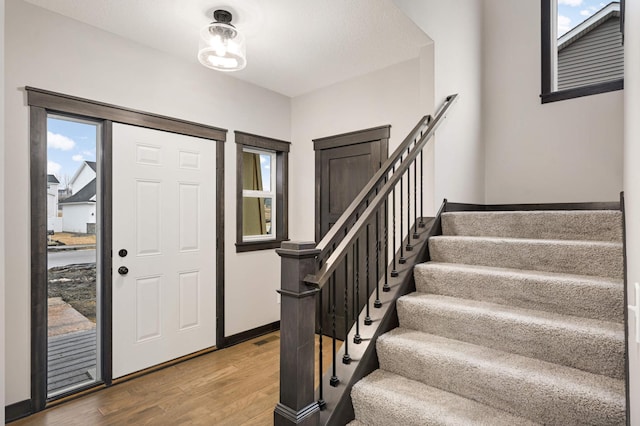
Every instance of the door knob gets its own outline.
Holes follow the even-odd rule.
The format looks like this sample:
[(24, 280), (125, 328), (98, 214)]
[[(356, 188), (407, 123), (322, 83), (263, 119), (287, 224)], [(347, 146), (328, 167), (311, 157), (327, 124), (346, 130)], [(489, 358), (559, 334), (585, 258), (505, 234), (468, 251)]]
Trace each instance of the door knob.
[(118, 268), (118, 272), (120, 275), (124, 275), (128, 274), (129, 271), (127, 267), (123, 266), (122, 266)]

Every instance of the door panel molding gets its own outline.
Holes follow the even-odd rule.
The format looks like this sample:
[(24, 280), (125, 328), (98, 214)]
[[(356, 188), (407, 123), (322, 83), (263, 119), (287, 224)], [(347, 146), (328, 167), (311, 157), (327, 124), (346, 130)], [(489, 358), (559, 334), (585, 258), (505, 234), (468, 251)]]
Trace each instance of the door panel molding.
[[(31, 260), (31, 413), (41, 411), (47, 406), (47, 259), (46, 239), (41, 240), (40, 236), (46, 235), (47, 222), (46, 213), (46, 122), (48, 113), (58, 113), (71, 117), (77, 117), (101, 123), (102, 130), (101, 165), (103, 178), (100, 187), (103, 197), (101, 213), (102, 218), (101, 253), (102, 259), (101, 274), (103, 283), (111, 283), (112, 273), (111, 255), (112, 251), (112, 123), (121, 123), (216, 141), (215, 151), (216, 159), (216, 302), (216, 347), (224, 347), (224, 146), (227, 130), (216, 127), (68, 95), (31, 87), (25, 87), (30, 114)], [(111, 286), (103, 284), (101, 288), (101, 341), (102, 353), (100, 358), (104, 385), (112, 385), (112, 343)], [(56, 398), (65, 398), (65, 393)]]
[[(118, 271), (125, 266), (129, 273), (113, 274), (112, 297), (113, 323), (113, 378), (119, 378), (189, 354), (214, 347), (216, 343), (215, 292), (215, 255), (215, 146), (198, 138), (124, 124), (114, 124), (113, 129), (113, 161), (119, 171), (113, 177), (113, 252), (125, 249), (130, 253), (126, 258), (113, 257), (113, 269)], [(201, 167), (183, 167), (179, 159), (184, 151), (200, 158)], [(151, 156), (138, 156), (140, 146), (146, 154), (146, 147), (155, 146)]]

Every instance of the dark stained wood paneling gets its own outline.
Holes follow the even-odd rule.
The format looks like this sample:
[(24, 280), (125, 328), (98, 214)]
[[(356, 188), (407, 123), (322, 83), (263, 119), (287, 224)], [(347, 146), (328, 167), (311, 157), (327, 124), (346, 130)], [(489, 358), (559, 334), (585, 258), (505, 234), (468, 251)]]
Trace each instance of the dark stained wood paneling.
[(225, 260), (225, 228), (224, 224), (225, 220), (225, 180), (224, 176), (225, 168), (225, 144), (220, 140), (216, 145), (216, 321), (216, 345), (219, 349), (225, 346)]
[(48, 298), (47, 289), (47, 178), (47, 123), (47, 111), (43, 108), (33, 106), (30, 110), (30, 144), (31, 246), (31, 390), (31, 406), (34, 411), (45, 409), (47, 393), (47, 303)]
[(225, 345), (230, 346), (234, 345), (271, 333), (280, 329), (280, 320), (272, 323), (268, 324), (249, 330), (229, 336), (225, 338)]
[(489, 205), (446, 202), (445, 212), (468, 211), (528, 211), (551, 210), (620, 210), (620, 202), (595, 202), (573, 203), (542, 203), (520, 204), (499, 204)]
[[(288, 183), (289, 173), (288, 165), (290, 142), (251, 134), (235, 130), (236, 155), (236, 252), (246, 252), (279, 248), (282, 242), (288, 240), (288, 201), (289, 187)], [(266, 241), (255, 241), (247, 242), (243, 241), (243, 166), (243, 147), (252, 147), (276, 152), (276, 224), (275, 239)]]
[(235, 131), (235, 143), (237, 144), (246, 145), (259, 148), (277, 151), (288, 152), (290, 151), (290, 142), (262, 136), (246, 133), (245, 132)]
[(112, 176), (113, 172), (112, 151), (112, 123), (109, 119), (102, 122), (101, 159), (100, 176), (101, 198), (102, 202), (97, 204), (101, 207), (99, 220), (102, 224), (100, 237), (102, 253), (100, 260), (101, 270), (100, 305), (101, 349), (101, 374), (103, 381), (107, 386), (112, 383), (112, 285), (112, 220), (113, 215), (112, 202)]
[(14, 403), (8, 405), (4, 408), (5, 410), (5, 422), (9, 423), (32, 414), (34, 410), (32, 408), (31, 400), (25, 400)]
[[(320, 240), (338, 220), (380, 167), (388, 155), (388, 144), (389, 126), (385, 126), (336, 136), (313, 140), (316, 154), (316, 240)], [(342, 262), (336, 270), (335, 281), (325, 288), (321, 294), (323, 308), (321, 324), (323, 333), (332, 334), (331, 302), (334, 291), (339, 301), (336, 305), (336, 336), (344, 336), (345, 330), (350, 328), (353, 321), (345, 318), (344, 292), (346, 287), (350, 289), (347, 293), (347, 309), (353, 312), (354, 300), (358, 300), (358, 312), (368, 299), (367, 282), (369, 283), (369, 294), (375, 290), (375, 255), (376, 251), (375, 230), (375, 217), (369, 222), (369, 245), (366, 244), (366, 227), (361, 234), (358, 246), (359, 261), (357, 270), (358, 290), (356, 295), (352, 290), (356, 282), (356, 275), (351, 262)], [(367, 275), (366, 258), (369, 253), (369, 275)], [(383, 224), (379, 223), (379, 235), (383, 235)], [(349, 256), (352, 260), (356, 254), (350, 250)], [(385, 138), (370, 139), (381, 136)]]
[(373, 128), (346, 133), (337, 135), (320, 138), (313, 140), (314, 146), (314, 150), (321, 150), (333, 148), (384, 139), (388, 139), (390, 136), (390, 125), (386, 125)]
[(342, 147), (324, 151), (323, 160), (325, 169), (329, 173), (324, 173), (322, 183), (323, 190), (322, 194), (327, 198), (326, 210), (322, 216), (323, 220), (323, 234), (330, 228), (326, 222), (334, 223), (347, 208), (360, 191), (369, 180), (372, 175), (372, 163), (379, 163), (378, 159), (372, 157), (378, 150), (377, 145), (373, 151), (368, 143), (352, 146)]
[[(630, 408), (631, 404), (630, 393), (630, 379), (629, 350), (629, 310), (624, 308), (624, 324), (625, 346), (625, 375), (625, 387), (626, 409), (626, 414), (627, 424), (630, 425), (631, 413)], [(629, 295), (628, 293), (630, 288), (628, 284), (628, 271), (627, 267), (628, 263), (627, 253), (626, 222), (626, 218), (625, 199), (624, 192), (620, 192), (620, 209), (622, 213), (622, 225), (623, 247), (623, 281), (624, 285), (623, 306), (627, 307)]]

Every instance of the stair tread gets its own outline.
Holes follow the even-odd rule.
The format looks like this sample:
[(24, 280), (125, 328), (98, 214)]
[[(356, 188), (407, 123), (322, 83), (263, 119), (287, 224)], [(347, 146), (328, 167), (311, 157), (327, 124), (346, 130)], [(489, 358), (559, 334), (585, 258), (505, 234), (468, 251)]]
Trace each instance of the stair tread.
[(585, 391), (598, 390), (609, 396), (613, 394), (624, 397), (624, 381), (606, 376), (594, 374), (577, 369), (540, 360), (440, 336), (399, 327), (380, 337), (378, 341), (387, 344), (397, 342), (401, 340), (418, 348), (423, 353), (431, 353), (435, 355), (442, 355), (451, 359), (487, 368), (494, 373), (511, 375), (525, 381), (540, 380), (546, 385), (566, 387), (568, 391), (572, 389), (580, 389)]
[(594, 424), (619, 424), (625, 414), (625, 400), (624, 381), (536, 359), (422, 332), (398, 328), (378, 338), (377, 350), (381, 368), (466, 397), (472, 397), (480, 402), (545, 423), (580, 424), (593, 415)]
[(618, 210), (543, 210), (541, 211), (446, 212), (442, 214), (443, 233), (447, 235), (511, 235), (520, 237), (570, 239), (612, 241), (622, 241), (622, 213)]
[(520, 425), (533, 426), (538, 424), (466, 398), (384, 370), (376, 370), (355, 385), (352, 391), (352, 396), (356, 413), (356, 423), (352, 425), (386, 425), (390, 424), (407, 425), (475, 425), (510, 426)]
[(494, 303), (441, 295), (414, 292), (400, 298), (398, 303), (416, 303), (425, 304), (433, 307), (460, 313), (466, 313), (476, 316), (494, 316), (510, 321), (533, 323), (545, 326), (568, 328), (586, 334), (601, 334), (609, 336), (624, 338), (624, 325), (610, 321), (605, 321), (588, 318), (584, 318), (561, 314), (498, 304)]
[(502, 237), (445, 236), (434, 236), (429, 239), (429, 250), (432, 261), (480, 265), (528, 270), (533, 270), (618, 278), (623, 278), (622, 243), (595, 241), (563, 240), (512, 238)]
[(495, 303), (523, 308), (616, 322), (624, 323), (624, 284), (623, 279), (572, 274), (493, 267), (489, 266), (436, 262), (432, 261), (415, 266), (414, 273), (417, 292), (421, 292)]
[(439, 335), (464, 341), (585, 370), (594, 373), (620, 378), (624, 376), (624, 325), (618, 323), (521, 308), (461, 298), (415, 292), (400, 298), (397, 302), (398, 316), (402, 327)]
[(527, 238), (496, 236), (479, 236), (457, 235), (439, 235), (437, 236), (430, 237), (430, 239), (442, 240), (457, 240), (461, 241), (465, 240), (472, 241), (489, 241), (501, 243), (516, 243), (542, 245), (554, 244), (558, 245), (587, 246), (616, 247), (623, 247), (623, 242), (580, 240), (574, 240), (543, 238)]
[(620, 278), (604, 277), (559, 272), (541, 271), (512, 268), (456, 263), (430, 261), (415, 265), (416, 269), (427, 268), (434, 268), (456, 270), (466, 271), (481, 274), (504, 275), (509, 275), (523, 277), (533, 277), (541, 279), (575, 280), (576, 279), (587, 282), (596, 284), (617, 285), (623, 288), (624, 280)]

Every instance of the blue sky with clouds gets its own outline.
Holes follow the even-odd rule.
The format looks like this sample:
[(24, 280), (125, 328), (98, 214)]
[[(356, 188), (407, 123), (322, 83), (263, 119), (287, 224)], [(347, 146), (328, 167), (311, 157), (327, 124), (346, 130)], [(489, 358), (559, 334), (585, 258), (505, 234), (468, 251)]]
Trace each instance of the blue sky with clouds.
[(609, 3), (609, 1), (593, 0), (558, 0), (558, 37), (559, 37), (585, 20)]
[(75, 173), (83, 161), (96, 161), (96, 149), (97, 125), (82, 123), (54, 118), (49, 117), (47, 121), (47, 169), (48, 174), (54, 174), (62, 184), (61, 188), (63, 188), (65, 183), (65, 175), (70, 179)]

